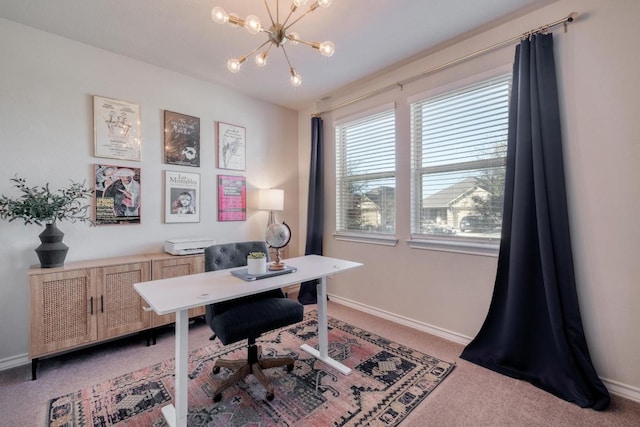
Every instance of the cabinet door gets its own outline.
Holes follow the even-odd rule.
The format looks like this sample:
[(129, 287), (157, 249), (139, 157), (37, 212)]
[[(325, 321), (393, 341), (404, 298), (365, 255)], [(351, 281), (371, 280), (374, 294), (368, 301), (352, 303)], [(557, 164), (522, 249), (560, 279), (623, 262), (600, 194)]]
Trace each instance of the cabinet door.
[[(204, 257), (200, 255), (198, 256), (190, 256), (174, 257), (167, 259), (154, 260), (152, 266), (153, 280), (166, 279), (200, 273), (204, 271)], [(175, 314), (159, 315), (152, 313), (152, 326), (159, 326), (175, 322)], [(189, 309), (189, 317), (204, 315), (204, 307), (199, 307), (194, 309)]]
[(135, 263), (116, 265), (97, 268), (97, 300), (99, 314), (98, 319), (98, 339), (103, 339), (118, 336), (150, 327), (150, 313), (144, 310), (145, 302), (132, 286), (136, 283), (150, 280), (150, 262), (139, 262)]
[(95, 278), (95, 269), (81, 269), (79, 270), (34, 275), (30, 276), (30, 319), (31, 323), (30, 348), (30, 357), (35, 358), (43, 355), (89, 343), (97, 339), (97, 308), (93, 285)]

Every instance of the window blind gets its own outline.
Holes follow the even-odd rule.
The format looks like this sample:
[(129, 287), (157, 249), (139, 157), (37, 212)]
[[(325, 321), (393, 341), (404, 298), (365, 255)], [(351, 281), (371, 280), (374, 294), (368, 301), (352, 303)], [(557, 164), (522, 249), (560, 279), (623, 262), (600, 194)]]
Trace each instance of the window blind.
[(395, 109), (384, 110), (352, 121), (341, 123), (335, 127), (336, 153), (336, 226), (338, 232), (395, 233)]
[[(463, 88), (411, 103), (412, 177), (412, 233), (423, 234), (440, 234), (452, 237), (466, 231), (481, 237), (492, 239), (499, 237), (504, 186), (504, 178), (508, 125), (508, 109), (511, 75), (505, 74)], [(461, 230), (460, 222), (466, 217), (471, 217), (479, 224), (473, 229)]]

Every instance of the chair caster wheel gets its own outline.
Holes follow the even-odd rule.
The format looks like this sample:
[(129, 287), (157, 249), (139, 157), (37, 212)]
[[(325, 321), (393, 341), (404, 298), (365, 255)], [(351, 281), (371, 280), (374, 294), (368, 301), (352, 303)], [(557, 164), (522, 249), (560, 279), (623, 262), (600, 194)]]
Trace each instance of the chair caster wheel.
[(221, 370), (219, 366), (214, 366), (214, 368), (212, 370), (213, 374), (218, 374), (220, 371)]
[(286, 365), (287, 372), (291, 372), (294, 368), (294, 364), (290, 364)]
[(274, 393), (268, 393), (266, 394), (266, 398), (268, 401), (272, 401), (274, 398)]
[(221, 393), (219, 393), (213, 396), (213, 402), (218, 403), (216, 402), (220, 402), (222, 397)]

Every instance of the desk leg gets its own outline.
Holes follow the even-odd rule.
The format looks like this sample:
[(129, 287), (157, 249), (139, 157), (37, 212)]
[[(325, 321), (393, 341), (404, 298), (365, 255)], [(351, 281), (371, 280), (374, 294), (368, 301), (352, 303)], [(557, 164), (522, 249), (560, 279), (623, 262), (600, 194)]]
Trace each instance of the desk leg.
[(318, 321), (318, 334), (319, 354), (321, 359), (325, 359), (328, 358), (328, 330), (327, 307), (326, 282), (326, 278), (322, 276), (317, 285), (317, 299)]
[(301, 349), (312, 355), (322, 361), (326, 363), (345, 375), (349, 375), (351, 373), (351, 369), (328, 356), (328, 331), (327, 308), (326, 277), (322, 277), (317, 285), (317, 299), (318, 321), (318, 350), (306, 344), (301, 345)]
[(161, 411), (170, 427), (187, 427), (188, 398), (188, 323), (188, 310), (181, 310), (176, 313), (175, 336), (175, 394), (174, 398), (175, 406), (171, 405), (163, 407)]

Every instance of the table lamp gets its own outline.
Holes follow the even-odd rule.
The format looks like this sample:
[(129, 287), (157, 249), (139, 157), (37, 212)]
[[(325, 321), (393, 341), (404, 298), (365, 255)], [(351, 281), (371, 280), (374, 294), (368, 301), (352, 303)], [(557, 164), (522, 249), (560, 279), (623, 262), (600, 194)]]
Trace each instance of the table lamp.
[(282, 211), (284, 208), (284, 190), (280, 189), (258, 189), (257, 205), (257, 209), (269, 211), (269, 219), (267, 224), (267, 228), (271, 225), (275, 223), (275, 215), (274, 211)]

